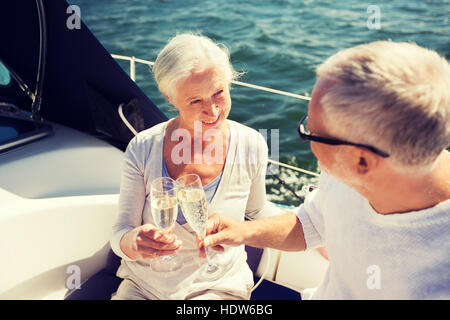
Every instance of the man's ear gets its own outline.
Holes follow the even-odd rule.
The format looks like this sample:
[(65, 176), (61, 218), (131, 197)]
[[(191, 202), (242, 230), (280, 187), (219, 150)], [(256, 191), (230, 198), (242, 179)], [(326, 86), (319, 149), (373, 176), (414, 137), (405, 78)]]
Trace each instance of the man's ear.
[(359, 161), (357, 167), (356, 166), (358, 174), (366, 174), (369, 170), (369, 166), (366, 159), (367, 158), (361, 157), (360, 156)]
[(365, 175), (377, 168), (378, 162), (378, 160), (376, 155), (366, 150), (360, 149), (357, 154), (355, 158), (356, 164), (356, 169), (357, 173), (361, 175)]

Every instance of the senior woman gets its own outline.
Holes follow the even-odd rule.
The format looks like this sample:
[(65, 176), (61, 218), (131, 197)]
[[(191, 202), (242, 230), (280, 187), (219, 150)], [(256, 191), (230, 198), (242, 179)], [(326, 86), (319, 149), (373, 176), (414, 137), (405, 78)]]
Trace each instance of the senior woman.
[[(255, 218), (273, 214), (276, 209), (266, 200), (265, 187), (265, 177), (267, 162), (267, 145), (265, 139), (256, 131), (227, 118), (231, 109), (230, 84), (237, 74), (231, 65), (227, 49), (219, 46), (207, 37), (183, 33), (173, 38), (158, 55), (153, 70), (159, 88), (166, 98), (178, 111), (178, 116), (139, 133), (129, 144), (126, 151), (121, 183), (118, 218), (111, 241), (112, 250), (123, 259), (117, 275), (123, 279), (113, 299), (249, 299), (254, 278), (246, 262), (246, 253), (244, 247), (226, 247), (224, 251), (213, 256), (212, 260), (223, 269), (218, 279), (209, 280), (201, 271), (206, 259), (200, 257), (196, 243), (196, 236), (180, 212), (173, 230), (164, 233), (156, 228), (150, 210), (150, 185), (155, 178), (167, 176), (176, 179), (186, 174), (194, 173), (199, 176), (204, 187), (210, 213), (221, 213), (241, 221), (246, 217)], [(179, 271), (170, 276), (153, 271), (150, 265), (152, 259), (175, 253), (182, 258), (183, 264)]]

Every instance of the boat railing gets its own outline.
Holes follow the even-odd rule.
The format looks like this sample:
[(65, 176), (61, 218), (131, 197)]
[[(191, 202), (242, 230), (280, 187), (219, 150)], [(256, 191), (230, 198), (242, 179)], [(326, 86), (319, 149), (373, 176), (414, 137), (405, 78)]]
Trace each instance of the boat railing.
[[(297, 99), (310, 101), (310, 97), (279, 90), (239, 81), (232, 81), (233, 84), (250, 88), (257, 90), (262, 91), (268, 92), (273, 94), (282, 95)], [(154, 65), (154, 62), (134, 57), (135, 56), (127, 56), (112, 54), (112, 57), (119, 60), (125, 60), (129, 61), (130, 67), (130, 78), (134, 81), (136, 81), (136, 63), (146, 64), (150, 67)], [(293, 166), (271, 159), (269, 159), (269, 163), (305, 174), (316, 177), (320, 176), (318, 173), (307, 170)], [(121, 116), (127, 126), (129, 125), (125, 118)]]

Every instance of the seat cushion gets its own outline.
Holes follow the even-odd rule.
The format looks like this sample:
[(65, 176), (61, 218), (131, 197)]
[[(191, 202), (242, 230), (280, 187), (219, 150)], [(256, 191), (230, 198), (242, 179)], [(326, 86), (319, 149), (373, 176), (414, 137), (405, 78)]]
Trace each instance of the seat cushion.
[(247, 246), (245, 246), (245, 249), (247, 253), (247, 262), (253, 274), (256, 274), (263, 252), (263, 250), (264, 249)]
[(72, 292), (70, 295), (65, 298), (65, 300), (110, 300), (113, 293), (116, 292), (118, 287), (122, 280), (122, 279), (110, 274), (104, 269), (91, 277), (81, 285), (81, 288)]
[(121, 258), (115, 254), (111, 249), (108, 254), (107, 260), (106, 267), (105, 269), (108, 274), (112, 275), (116, 275), (118, 269), (121, 263)]
[[(301, 296), (299, 292), (289, 288), (283, 286), (268, 280), (263, 280), (260, 284), (252, 293), (250, 300), (301, 300)], [(259, 280), (260, 278), (255, 276), (254, 279), (255, 285)]]

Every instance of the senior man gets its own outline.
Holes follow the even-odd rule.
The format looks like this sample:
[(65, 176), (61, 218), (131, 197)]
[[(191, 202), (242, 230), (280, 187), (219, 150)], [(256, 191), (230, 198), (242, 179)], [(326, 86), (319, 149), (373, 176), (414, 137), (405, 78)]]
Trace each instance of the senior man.
[[(317, 70), (318, 79), (313, 91), (307, 115), (299, 123), (298, 131), (302, 139), (311, 141), (311, 148), (318, 160), (322, 171), (318, 189), (312, 191), (296, 212), (257, 221), (239, 222), (220, 215), (210, 217), (207, 236), (202, 245), (220, 250), (221, 245), (240, 245), (244, 243), (255, 247), (269, 247), (290, 251), (298, 251), (326, 245), (330, 261), (326, 276), (311, 297), (318, 299), (429, 299), (450, 298), (450, 154), (446, 149), (450, 144), (450, 67), (446, 59), (434, 52), (410, 43), (398, 43), (381, 41), (362, 45), (341, 51), (326, 60)], [(377, 279), (372, 282), (375, 271)]]

